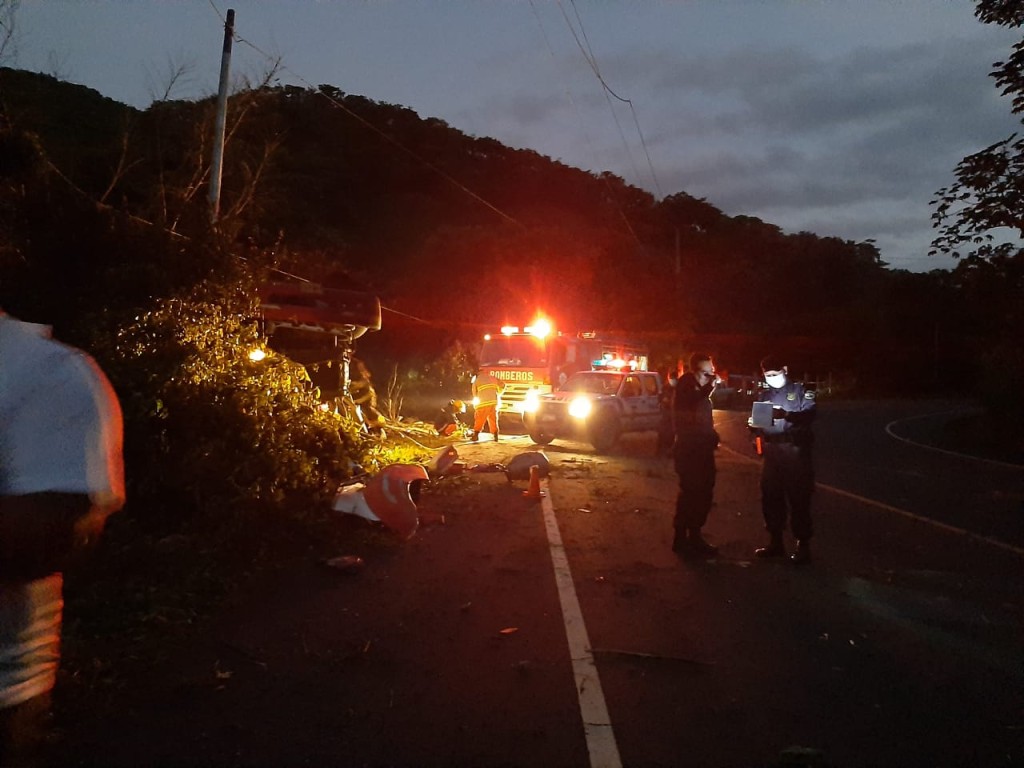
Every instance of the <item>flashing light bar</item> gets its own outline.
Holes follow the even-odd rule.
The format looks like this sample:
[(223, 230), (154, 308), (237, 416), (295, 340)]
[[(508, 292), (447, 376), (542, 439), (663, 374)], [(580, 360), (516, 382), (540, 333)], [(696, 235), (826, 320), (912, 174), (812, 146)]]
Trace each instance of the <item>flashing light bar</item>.
[(546, 338), (551, 332), (551, 324), (546, 319), (538, 318), (533, 325), (524, 329), (525, 332), (533, 335), (539, 338)]
[(625, 368), (632, 370), (638, 369), (638, 364), (636, 360), (632, 360), (626, 361), (620, 358), (612, 358), (608, 356), (592, 361), (592, 368), (597, 369), (602, 368), (615, 369), (619, 371)]
[[(517, 326), (502, 326), (500, 330), (502, 334), (508, 336), (523, 333), (531, 335), (542, 339), (551, 334), (552, 330), (551, 324), (546, 319), (537, 319), (532, 326), (526, 326), (521, 329)], [(491, 337), (488, 333), (484, 338), (487, 340)]]

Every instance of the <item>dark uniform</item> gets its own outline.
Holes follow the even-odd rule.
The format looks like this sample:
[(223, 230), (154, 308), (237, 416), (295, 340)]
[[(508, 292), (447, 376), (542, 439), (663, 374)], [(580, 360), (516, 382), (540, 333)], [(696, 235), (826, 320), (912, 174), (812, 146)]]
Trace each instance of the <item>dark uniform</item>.
[(656, 452), (658, 456), (672, 456), (675, 436), (674, 431), (673, 411), (675, 395), (678, 383), (678, 375), (674, 370), (668, 377), (663, 389), (659, 404), (661, 415), (657, 435)]
[(719, 436), (714, 427), (710, 396), (714, 388), (713, 380), (702, 386), (691, 372), (679, 377), (673, 404), (673, 415), (675, 427), (674, 463), (679, 479), (679, 484), (674, 521), (676, 535), (674, 547), (678, 552), (688, 541), (700, 541), (700, 530), (706, 522), (712, 503), (716, 472), (714, 452), (719, 442)]
[(814, 485), (812, 454), (813, 436), (811, 426), (816, 414), (815, 394), (800, 382), (788, 382), (780, 388), (766, 388), (757, 396), (759, 401), (773, 403), (773, 426), (753, 430), (761, 438), (764, 463), (761, 480), (762, 510), (767, 530), (774, 541), (780, 541), (786, 526), (788, 508), (791, 531), (795, 538), (806, 543), (813, 535), (810, 503)]

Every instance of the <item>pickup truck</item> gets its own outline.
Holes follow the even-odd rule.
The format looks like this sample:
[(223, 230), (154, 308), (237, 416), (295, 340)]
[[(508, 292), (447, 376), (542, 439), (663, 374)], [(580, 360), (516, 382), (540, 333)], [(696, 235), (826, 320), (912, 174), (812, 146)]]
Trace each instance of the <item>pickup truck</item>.
[(662, 389), (659, 373), (642, 371), (584, 371), (575, 373), (556, 391), (537, 397), (535, 409), (524, 414), (524, 424), (530, 437), (536, 444), (546, 445), (558, 438), (568, 438), (590, 442), (598, 452), (604, 452), (613, 448), (622, 433), (653, 430), (657, 430), (661, 422), (660, 400)]

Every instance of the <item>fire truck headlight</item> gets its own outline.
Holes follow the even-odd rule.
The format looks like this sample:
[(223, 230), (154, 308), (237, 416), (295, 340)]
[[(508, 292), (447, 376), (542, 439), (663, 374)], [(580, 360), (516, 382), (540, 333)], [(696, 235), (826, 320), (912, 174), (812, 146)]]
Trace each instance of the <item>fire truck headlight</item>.
[(535, 390), (528, 391), (522, 404), (522, 411), (525, 413), (533, 413), (537, 411), (539, 407), (539, 393)]
[(592, 411), (592, 404), (589, 398), (580, 396), (575, 398), (570, 402), (569, 409), (569, 413), (572, 417), (580, 419), (586, 419)]

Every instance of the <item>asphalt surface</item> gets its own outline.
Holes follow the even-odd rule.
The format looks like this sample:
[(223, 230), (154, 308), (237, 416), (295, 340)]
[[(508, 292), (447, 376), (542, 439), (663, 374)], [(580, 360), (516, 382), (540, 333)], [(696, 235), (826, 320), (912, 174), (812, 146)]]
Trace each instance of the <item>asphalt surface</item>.
[[(344, 573), (309, 560), (255, 582), (229, 608), (138, 679), (104, 698), (65, 731), (57, 760), (62, 765), (604, 766), (1007, 766), (1024, 764), (1024, 695), (1020, 470), (929, 451), (889, 434), (897, 417), (922, 416), (933, 404), (877, 403), (823, 408), (819, 426), (814, 562), (803, 568), (751, 557), (765, 538), (759, 508), (759, 463), (746, 442), (743, 413), (715, 411), (722, 437), (715, 505), (705, 533), (721, 552), (713, 561), (686, 561), (670, 550), (675, 477), (669, 459), (654, 456), (653, 435), (627, 436), (613, 455), (596, 455), (588, 445), (557, 443), (544, 449), (551, 467), (544, 500), (523, 497), (527, 483), (482, 470), (434, 483), (419, 497), (422, 527), (413, 539), (399, 544), (369, 527), (348, 553), (363, 556), (364, 568)], [(495, 443), (457, 444), (462, 461), (481, 470), (535, 448), (523, 435)]]

